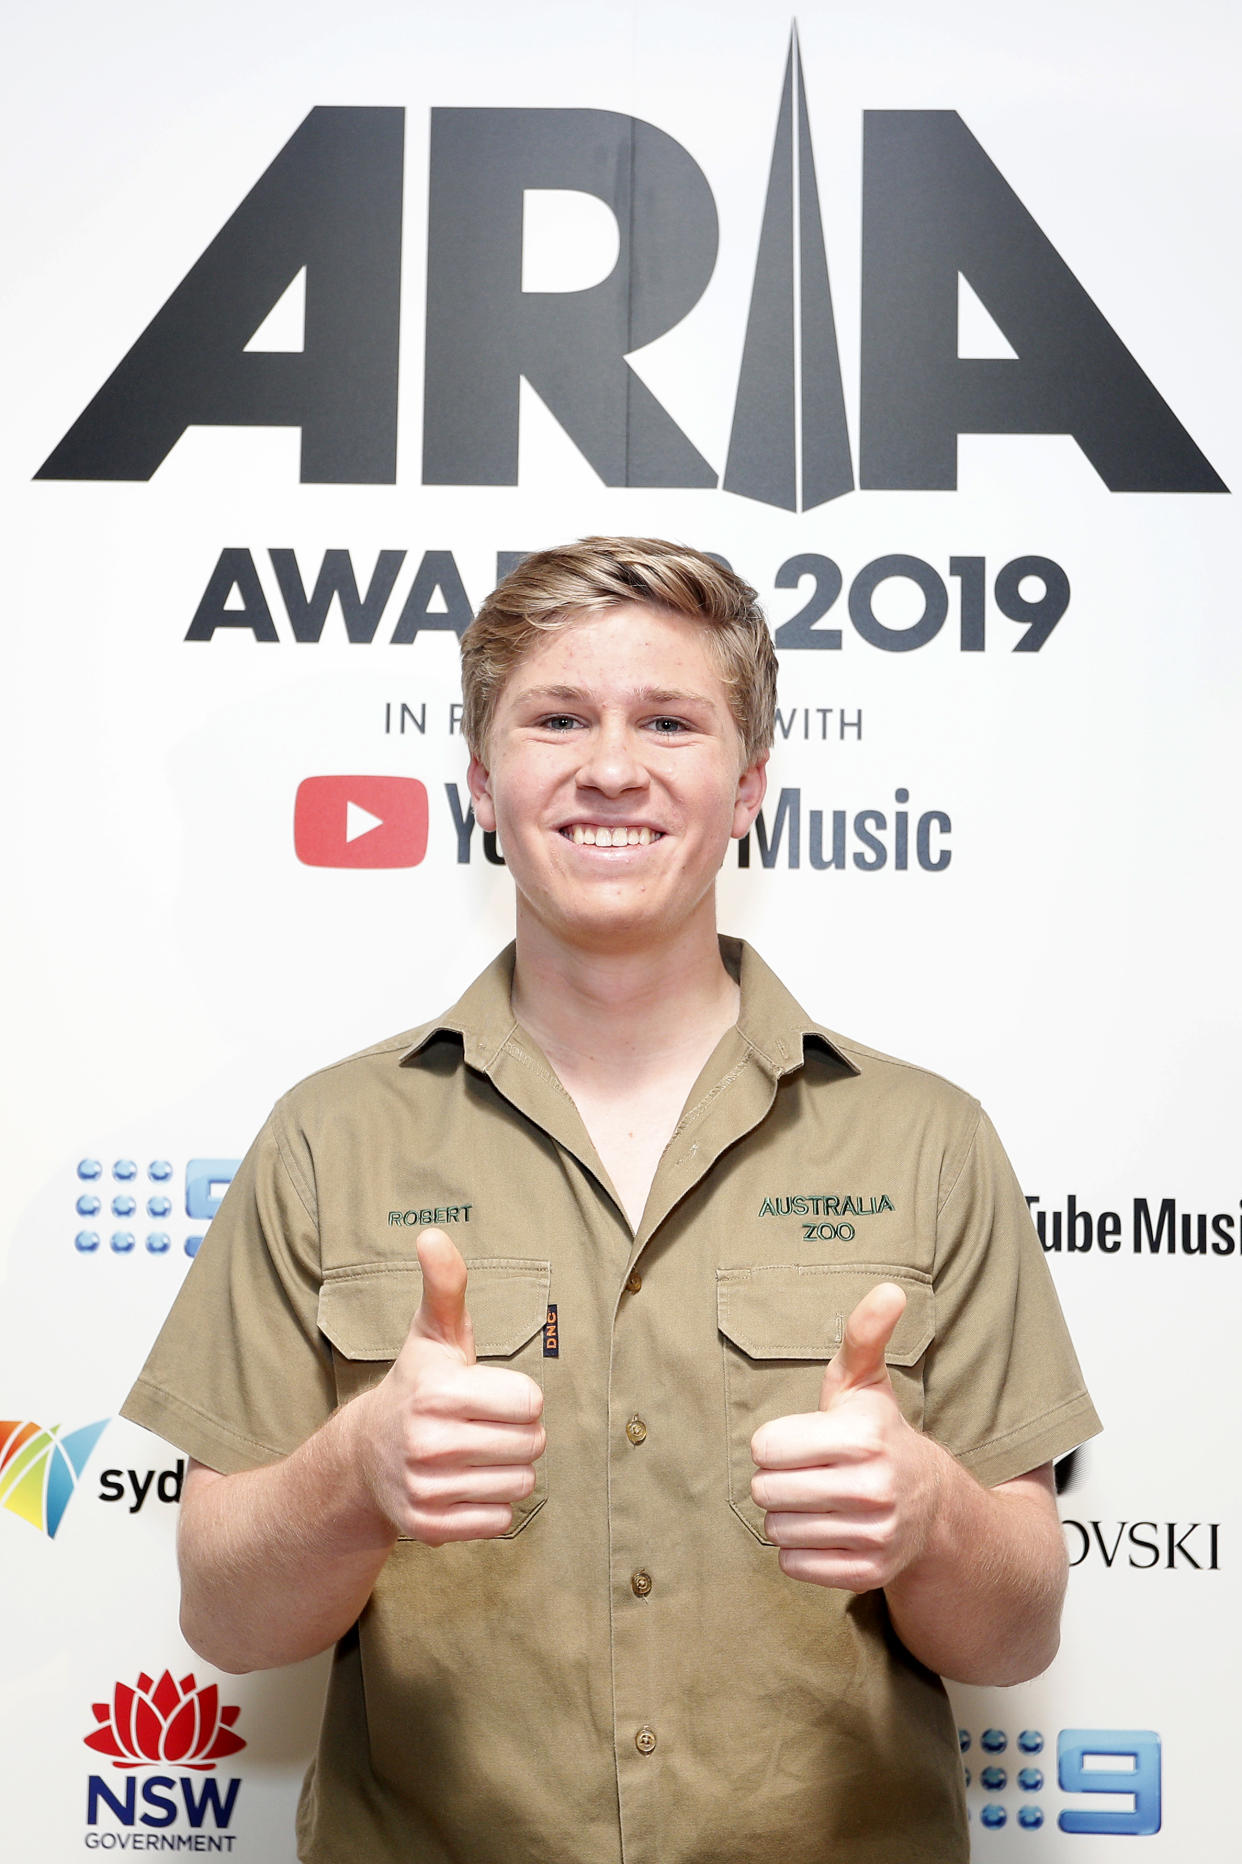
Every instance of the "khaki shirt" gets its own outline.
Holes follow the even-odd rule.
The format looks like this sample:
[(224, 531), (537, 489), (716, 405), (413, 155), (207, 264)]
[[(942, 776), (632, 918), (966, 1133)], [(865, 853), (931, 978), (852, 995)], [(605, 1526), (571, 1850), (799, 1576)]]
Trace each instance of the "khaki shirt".
[(1098, 1429), (1019, 1186), (979, 1105), (952, 1085), (819, 1028), (747, 946), (722, 945), (742, 985), (740, 1018), (705, 1066), (661, 1160), (637, 1236), (631, 1232), (571, 1099), (510, 1011), (511, 950), (500, 957), (446, 1016), (314, 1075), (278, 1104), (227, 1196), (124, 1412), (219, 1472), (283, 1458), (345, 1400), (381, 1379), (421, 1298), (414, 1233), (430, 1221), (447, 1228), (470, 1265), (468, 1299), (479, 1355), (530, 1373), (544, 1388), (547, 1451), (507, 1538), (439, 1547), (400, 1540), (333, 1664), (321, 1740), (299, 1806), (299, 1855), (318, 1864), (733, 1864), (961, 1863), (968, 1854), (957, 1734), (942, 1685), (895, 1638), (881, 1592), (857, 1596), (785, 1579), (749, 1494), (751, 1434), (762, 1421), (815, 1408), (822, 1374), (853, 1304), (880, 1278), (898, 1281), (909, 1297), (888, 1357), (902, 1410), (991, 1486), (1063, 1453)]

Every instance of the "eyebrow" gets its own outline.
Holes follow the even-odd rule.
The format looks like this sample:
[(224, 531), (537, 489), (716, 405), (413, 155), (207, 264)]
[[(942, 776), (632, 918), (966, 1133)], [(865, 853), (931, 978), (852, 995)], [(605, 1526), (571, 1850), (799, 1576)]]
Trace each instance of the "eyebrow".
[[(688, 689), (661, 688), (646, 686), (631, 690), (626, 696), (630, 701), (657, 706), (691, 703), (707, 706), (714, 709), (714, 701), (706, 694)], [(566, 703), (593, 699), (590, 689), (563, 685), (550, 685), (528, 689), (514, 696), (517, 705), (538, 701)]]

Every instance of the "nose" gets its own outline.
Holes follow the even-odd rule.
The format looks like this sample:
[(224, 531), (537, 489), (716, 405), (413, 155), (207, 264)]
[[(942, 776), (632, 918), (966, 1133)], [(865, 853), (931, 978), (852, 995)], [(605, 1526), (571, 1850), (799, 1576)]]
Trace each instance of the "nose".
[(615, 796), (646, 786), (648, 778), (627, 720), (604, 716), (586, 736), (585, 754), (577, 774), (578, 786), (609, 796)]

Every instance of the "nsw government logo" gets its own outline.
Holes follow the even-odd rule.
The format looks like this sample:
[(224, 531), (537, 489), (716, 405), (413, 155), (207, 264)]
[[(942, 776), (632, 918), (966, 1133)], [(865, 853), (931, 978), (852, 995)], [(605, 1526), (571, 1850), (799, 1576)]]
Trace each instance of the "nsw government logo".
[[(83, 1738), (86, 1746), (109, 1760), (116, 1772), (108, 1778), (93, 1773), (88, 1779), (86, 1849), (229, 1853), (233, 1850), (237, 1836), (229, 1830), (242, 1784), (236, 1775), (224, 1781), (212, 1777), (218, 1762), (240, 1752), (247, 1744), (234, 1730), (241, 1708), (220, 1703), (218, 1684), (198, 1684), (192, 1672), (177, 1680), (167, 1668), (156, 1680), (142, 1672), (133, 1686), (117, 1681), (110, 1699), (91, 1705), (97, 1726)], [(161, 1768), (138, 1781), (138, 1769)]]

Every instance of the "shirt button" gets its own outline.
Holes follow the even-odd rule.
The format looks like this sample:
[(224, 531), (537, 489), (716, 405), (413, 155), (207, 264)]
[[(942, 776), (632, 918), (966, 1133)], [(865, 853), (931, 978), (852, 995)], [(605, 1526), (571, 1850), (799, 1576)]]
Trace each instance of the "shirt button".
[(643, 1598), (649, 1595), (652, 1589), (653, 1583), (651, 1576), (645, 1569), (639, 1569), (632, 1574), (630, 1583), (634, 1593), (638, 1598)]
[(648, 1725), (644, 1724), (637, 1731), (634, 1738), (636, 1747), (640, 1753), (646, 1755), (652, 1753), (657, 1744), (657, 1738), (654, 1730)]
[(638, 1445), (645, 1441), (647, 1434), (647, 1428), (644, 1421), (639, 1416), (635, 1415), (629, 1421), (626, 1426), (626, 1434), (630, 1442), (634, 1445)]
[(625, 1284), (626, 1290), (632, 1294), (639, 1292), (642, 1286), (642, 1277), (636, 1270), (629, 1275)]

